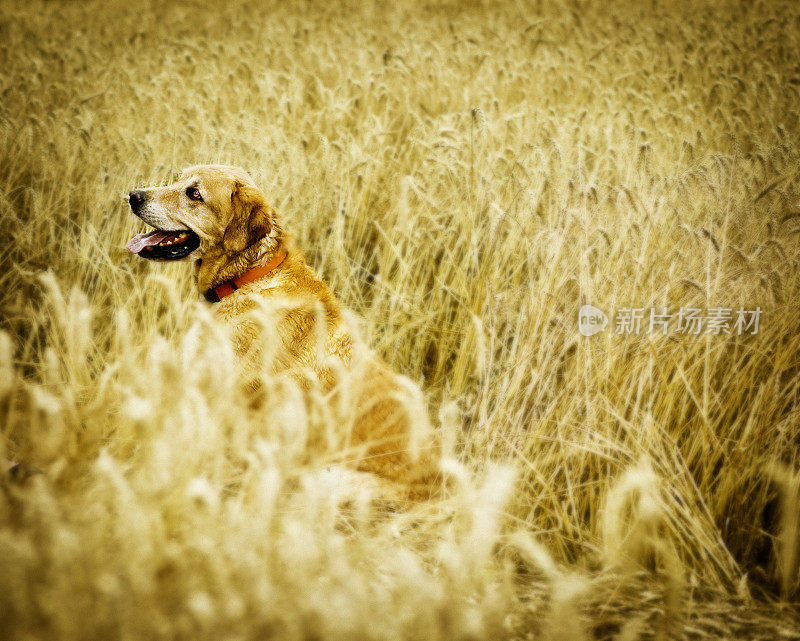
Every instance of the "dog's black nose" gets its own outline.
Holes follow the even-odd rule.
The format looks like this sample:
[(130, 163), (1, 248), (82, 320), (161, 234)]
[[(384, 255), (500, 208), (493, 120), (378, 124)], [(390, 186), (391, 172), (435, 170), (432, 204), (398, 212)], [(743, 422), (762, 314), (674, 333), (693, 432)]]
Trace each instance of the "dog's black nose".
[(129, 201), (131, 209), (135, 212), (141, 207), (144, 202), (145, 198), (145, 193), (141, 190), (132, 190), (129, 194)]

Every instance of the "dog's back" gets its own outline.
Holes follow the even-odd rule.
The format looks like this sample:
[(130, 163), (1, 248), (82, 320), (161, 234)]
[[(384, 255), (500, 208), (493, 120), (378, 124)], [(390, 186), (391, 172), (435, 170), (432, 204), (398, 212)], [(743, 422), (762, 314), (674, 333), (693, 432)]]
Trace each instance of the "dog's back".
[(282, 268), (272, 276), (258, 280), (220, 302), (217, 311), (232, 326), (234, 344), (244, 372), (258, 375), (265, 367), (275, 373), (289, 372), (301, 388), (318, 387), (339, 410), (338, 446), (358, 462), (357, 469), (403, 485), (408, 491), (398, 493), (412, 499), (428, 498), (436, 486), (440, 448), (429, 422), (418, 387), (406, 378), (397, 374), (362, 341), (344, 319), (339, 304), (328, 287), (305, 262), (299, 251), (291, 249)]

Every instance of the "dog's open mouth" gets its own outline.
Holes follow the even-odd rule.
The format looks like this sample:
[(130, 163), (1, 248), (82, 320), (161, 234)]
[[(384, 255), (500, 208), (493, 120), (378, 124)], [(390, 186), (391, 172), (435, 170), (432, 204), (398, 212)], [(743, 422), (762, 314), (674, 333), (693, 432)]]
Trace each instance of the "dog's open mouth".
[(199, 236), (190, 230), (170, 231), (155, 230), (150, 232), (135, 235), (126, 245), (126, 249), (133, 253), (145, 258), (157, 260), (176, 260), (187, 256), (199, 247)]

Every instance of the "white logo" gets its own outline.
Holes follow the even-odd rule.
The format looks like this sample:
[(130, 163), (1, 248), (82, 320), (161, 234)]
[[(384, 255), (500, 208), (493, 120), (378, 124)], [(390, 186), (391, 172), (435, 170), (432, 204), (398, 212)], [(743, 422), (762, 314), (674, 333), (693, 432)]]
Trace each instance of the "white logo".
[(608, 324), (608, 318), (603, 311), (591, 305), (583, 305), (579, 311), (578, 325), (580, 334), (589, 337), (605, 329)]

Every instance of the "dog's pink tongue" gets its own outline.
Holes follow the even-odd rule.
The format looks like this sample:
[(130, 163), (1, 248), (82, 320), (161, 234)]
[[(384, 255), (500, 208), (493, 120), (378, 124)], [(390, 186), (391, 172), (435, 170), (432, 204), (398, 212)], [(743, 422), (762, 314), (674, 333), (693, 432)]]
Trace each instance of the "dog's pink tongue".
[(139, 234), (133, 237), (125, 246), (130, 252), (137, 254), (142, 251), (143, 247), (155, 245), (173, 233), (156, 230), (155, 231)]

